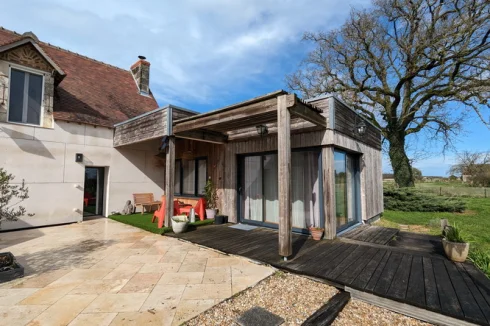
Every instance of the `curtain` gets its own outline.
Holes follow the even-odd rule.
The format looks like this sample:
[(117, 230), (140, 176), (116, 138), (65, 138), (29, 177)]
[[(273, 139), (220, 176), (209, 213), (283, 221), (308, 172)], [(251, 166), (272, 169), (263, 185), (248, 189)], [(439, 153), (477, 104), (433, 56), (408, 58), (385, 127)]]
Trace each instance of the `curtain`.
[(203, 159), (199, 160), (198, 161), (198, 194), (204, 194), (204, 188), (206, 184), (207, 168), (207, 161)]
[(195, 160), (184, 160), (182, 161), (183, 169), (183, 193), (185, 194), (189, 194), (194, 195), (195, 193)]
[(181, 161), (176, 161), (175, 164), (175, 174), (174, 185), (175, 189), (174, 192), (180, 194), (181, 192), (181, 187), (180, 183), (181, 175)]
[(246, 157), (244, 161), (244, 190), (243, 188), (244, 196), (243, 206), (244, 218), (247, 219), (257, 221), (262, 221), (263, 216), (262, 209), (262, 171), (261, 164), (262, 156), (253, 156), (249, 157)]
[(300, 228), (307, 228), (310, 226), (320, 226), (319, 173), (318, 174), (319, 166), (319, 152), (307, 151), (303, 152), (292, 152), (292, 219), (293, 227)]
[(278, 158), (276, 154), (270, 155), (264, 155), (264, 188), (265, 210), (265, 215), (264, 220), (270, 223), (279, 223), (279, 213), (278, 190)]

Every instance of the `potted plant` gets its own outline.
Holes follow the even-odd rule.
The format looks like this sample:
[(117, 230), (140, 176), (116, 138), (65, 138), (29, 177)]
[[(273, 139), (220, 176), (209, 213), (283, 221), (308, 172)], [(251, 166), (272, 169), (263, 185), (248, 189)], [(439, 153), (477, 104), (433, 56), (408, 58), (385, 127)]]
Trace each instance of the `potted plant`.
[(172, 220), (172, 228), (173, 232), (177, 234), (185, 232), (189, 223), (187, 217), (184, 215), (176, 215), (178, 216), (173, 216), (171, 220)]
[(314, 240), (321, 240), (324, 230), (324, 228), (316, 227), (313, 226), (313, 225), (309, 227), (309, 228), (311, 235), (312, 236)]
[(442, 241), (443, 246), (445, 253), (449, 259), (455, 262), (464, 262), (468, 255), (469, 249), (469, 245), (461, 236), (459, 228), (455, 225), (451, 226), (446, 226), (446, 227), (443, 233), (444, 237)]
[(206, 201), (206, 217), (209, 219), (214, 219), (217, 211), (217, 204), (218, 198), (216, 189), (213, 182), (212, 182), (211, 178), (209, 178), (206, 183), (205, 188), (204, 187), (205, 192), (204, 196)]

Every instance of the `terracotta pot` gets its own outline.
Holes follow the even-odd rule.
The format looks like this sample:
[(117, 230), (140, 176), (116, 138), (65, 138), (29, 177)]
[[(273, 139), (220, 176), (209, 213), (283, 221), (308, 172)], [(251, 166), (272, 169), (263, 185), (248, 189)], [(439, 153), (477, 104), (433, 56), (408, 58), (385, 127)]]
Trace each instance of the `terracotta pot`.
[(446, 239), (443, 239), (442, 242), (445, 253), (449, 259), (455, 262), (464, 262), (466, 259), (468, 255), (469, 249), (469, 243), (460, 243), (447, 241)]
[(185, 232), (187, 228), (188, 224), (187, 217), (183, 216), (173, 216), (171, 220), (172, 222), (172, 228), (173, 232), (177, 234)]
[(206, 209), (206, 218), (209, 219), (214, 219), (216, 214), (216, 209)]
[(314, 229), (310, 228), (310, 232), (314, 240), (321, 240), (324, 230), (325, 229)]

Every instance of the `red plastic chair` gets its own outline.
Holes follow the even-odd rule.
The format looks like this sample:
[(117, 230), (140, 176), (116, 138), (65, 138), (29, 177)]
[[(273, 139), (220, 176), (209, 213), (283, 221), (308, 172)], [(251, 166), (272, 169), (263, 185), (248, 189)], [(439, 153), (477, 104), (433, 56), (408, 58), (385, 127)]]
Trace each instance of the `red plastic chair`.
[(165, 208), (166, 198), (165, 196), (161, 196), (161, 204), (159, 209), (154, 212), (154, 214), (152, 218), (152, 222), (153, 224), (155, 220), (158, 219), (158, 228), (162, 228), (164, 223), (165, 215)]
[[(160, 209), (154, 212), (154, 214), (152, 218), (152, 222), (153, 224), (156, 219), (158, 219), (158, 228), (162, 228), (164, 223), (165, 217), (166, 197), (163, 195), (161, 198), (161, 204)], [(175, 215), (179, 215), (183, 213), (180, 210), (179, 204), (177, 200), (175, 200), (174, 203), (174, 207), (173, 214)]]

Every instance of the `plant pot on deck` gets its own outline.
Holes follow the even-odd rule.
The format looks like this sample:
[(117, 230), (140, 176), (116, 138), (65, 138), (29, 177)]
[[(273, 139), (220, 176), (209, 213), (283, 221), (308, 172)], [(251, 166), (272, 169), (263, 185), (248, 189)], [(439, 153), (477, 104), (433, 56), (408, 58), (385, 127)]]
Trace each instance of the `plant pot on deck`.
[(312, 237), (315, 240), (321, 240), (324, 230), (323, 228), (314, 227), (310, 227), (309, 229)]
[(189, 223), (186, 216), (173, 216), (171, 220), (172, 220), (172, 228), (173, 232), (177, 234), (185, 232)]
[(216, 213), (216, 209), (206, 209), (206, 218), (209, 219), (215, 219)]
[(219, 214), (215, 216), (215, 219), (214, 224), (222, 224), (227, 223), (227, 216), (223, 215), (219, 215)]
[(451, 261), (458, 262), (464, 262), (466, 259), (468, 255), (469, 249), (469, 243), (459, 242), (455, 242), (447, 241), (446, 239), (442, 239), (442, 244), (446, 255)]

